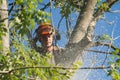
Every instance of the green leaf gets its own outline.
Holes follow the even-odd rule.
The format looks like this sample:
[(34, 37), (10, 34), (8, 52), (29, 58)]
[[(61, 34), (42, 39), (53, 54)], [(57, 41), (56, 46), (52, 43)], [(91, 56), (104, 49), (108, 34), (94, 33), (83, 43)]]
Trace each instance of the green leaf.
[(116, 62), (120, 64), (120, 59), (117, 59)]
[(31, 19), (30, 23), (31, 21), (31, 29), (34, 29), (35, 25), (35, 23), (34, 19)]
[(24, 0), (16, 0), (16, 4), (18, 4), (18, 5), (22, 4)]
[(3, 56), (0, 52), (0, 63), (3, 59)]
[(115, 50), (111, 53), (114, 54), (115, 54), (115, 55), (120, 53), (120, 49), (119, 48), (115, 48)]
[(42, 3), (42, 0), (39, 0), (40, 3)]
[(2, 4), (2, 0), (0, 0), (0, 6)]
[(75, 68), (78, 68), (83, 64), (79, 61), (73, 64), (74, 69)]
[(98, 4), (101, 0), (97, 0)]

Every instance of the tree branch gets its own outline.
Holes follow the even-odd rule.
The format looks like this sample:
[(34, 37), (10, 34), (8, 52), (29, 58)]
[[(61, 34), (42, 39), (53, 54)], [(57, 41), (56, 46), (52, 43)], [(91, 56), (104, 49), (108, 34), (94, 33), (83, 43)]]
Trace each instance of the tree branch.
[(0, 74), (9, 74), (15, 71), (20, 70), (30, 69), (35, 68), (33, 69), (38, 68), (47, 68), (51, 69), (49, 68), (60, 69), (70, 69), (74, 70), (79, 69), (107, 69), (112, 67), (110, 66), (105, 66), (91, 67), (84, 67), (80, 68), (66, 67), (56, 66), (52, 67), (48, 66), (31, 66), (33, 67), (28, 66), (30, 67), (25, 67), (17, 68), (7, 71), (0, 71)]
[(114, 50), (116, 50), (117, 47), (116, 47), (110, 43), (107, 43), (97, 42), (96, 41), (95, 46), (102, 46), (100, 45), (104, 46), (102, 45), (110, 47)]
[[(98, 42), (93, 43), (95, 42), (91, 43), (92, 48), (93, 47), (102, 46), (108, 46), (108, 47), (113, 49), (114, 50), (119, 49), (119, 50), (120, 51), (120, 49), (115, 46), (110, 43), (106, 43)], [(85, 51), (90, 51), (95, 52), (107, 54), (112, 54), (112, 52), (105, 52), (93, 50), (87, 50)], [(120, 54), (120, 52), (119, 52), (116, 54), (117, 55), (119, 56)]]
[[(112, 54), (112, 52), (107, 52), (103, 51), (91, 50), (85, 50), (88, 51), (98, 53), (108, 54)], [(120, 54), (120, 53), (115, 54), (119, 56)]]
[(107, 0), (107, 1), (109, 5), (109, 7), (110, 7), (118, 1), (120, 0)]
[[(97, 21), (99, 18), (99, 16), (103, 14), (106, 10), (102, 10), (101, 12), (101, 9), (99, 9), (94, 13), (94, 17), (95, 17)], [(110, 9), (113, 5), (114, 4), (118, 1), (120, 0), (107, 0), (107, 2)]]
[(57, 29), (59, 30), (61, 21), (62, 21), (64, 17), (60, 17), (62, 18), (59, 20)]
[(91, 50), (85, 50), (88, 51), (98, 53), (108, 54), (112, 54), (113, 53), (103, 51)]

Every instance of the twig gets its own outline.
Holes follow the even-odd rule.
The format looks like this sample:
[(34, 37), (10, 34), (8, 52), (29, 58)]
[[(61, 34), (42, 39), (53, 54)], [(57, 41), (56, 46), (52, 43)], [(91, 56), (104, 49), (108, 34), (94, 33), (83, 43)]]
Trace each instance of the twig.
[(11, 2), (13, 3), (9, 3), (9, 6), (16, 4), (16, 2)]
[(99, 53), (107, 54), (111, 54), (113, 53), (101, 51), (93, 50), (86, 50), (89, 51)]
[(117, 36), (117, 37), (112, 40), (115, 40), (117, 39), (120, 38), (120, 36)]
[(13, 2), (12, 5), (12, 6), (9, 11), (8, 15), (10, 15), (10, 14), (12, 11), (16, 3), (17, 2)]
[(52, 10), (52, 1), (50, 0), (50, 12), (51, 16), (50, 17), (51, 21), (51, 25), (54, 27), (53, 21)]
[(50, 2), (48, 3), (42, 8), (39, 10), (43, 10), (43, 11), (50, 6)]
[(61, 21), (62, 21), (64, 17), (60, 17), (62, 18), (59, 20), (57, 29), (59, 30)]
[(120, 13), (120, 10), (113, 10), (115, 11), (110, 11), (110, 13)]

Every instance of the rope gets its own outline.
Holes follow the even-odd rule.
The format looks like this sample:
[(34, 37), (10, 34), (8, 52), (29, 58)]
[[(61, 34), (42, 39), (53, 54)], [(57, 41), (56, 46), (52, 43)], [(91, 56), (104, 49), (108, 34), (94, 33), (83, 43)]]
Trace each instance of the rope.
[[(53, 20), (52, 15), (52, 0), (50, 0), (50, 11), (51, 17), (50, 15), (51, 24), (53, 27), (54, 28)], [(54, 47), (55, 45), (56, 47), (56, 37), (54, 35), (53, 40), (53, 54), (55, 52)]]
[(51, 25), (53, 25), (53, 27), (54, 27), (52, 15), (52, 0), (50, 0), (50, 12), (51, 16), (50, 17), (51, 21)]

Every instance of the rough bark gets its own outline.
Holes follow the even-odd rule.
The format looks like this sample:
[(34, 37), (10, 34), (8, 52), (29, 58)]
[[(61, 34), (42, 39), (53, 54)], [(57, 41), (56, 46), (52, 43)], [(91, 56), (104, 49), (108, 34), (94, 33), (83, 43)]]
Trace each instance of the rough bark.
[(7, 20), (8, 16), (8, 10), (7, 12), (8, 8), (8, 2), (7, 1), (9, 0), (2, 0), (2, 4), (0, 4), (0, 10), (1, 8), (0, 13), (0, 19), (4, 21), (2, 21), (4, 25), (3, 27), (8, 31), (5, 33), (6, 34), (2, 36), (2, 42), (3, 52), (4, 56), (9, 49), (9, 33), (8, 22), (8, 18)]

